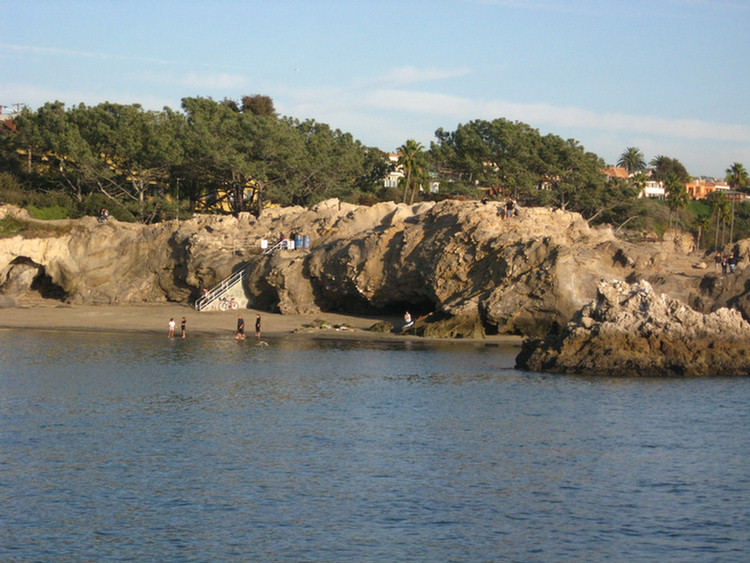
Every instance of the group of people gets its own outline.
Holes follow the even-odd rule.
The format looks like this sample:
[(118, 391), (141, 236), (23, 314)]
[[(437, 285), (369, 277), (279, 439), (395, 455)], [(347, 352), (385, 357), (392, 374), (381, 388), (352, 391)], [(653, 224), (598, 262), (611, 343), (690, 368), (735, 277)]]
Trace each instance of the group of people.
[[(245, 340), (245, 324), (242, 315), (238, 315), (237, 324), (237, 329), (235, 333), (236, 340)], [(256, 339), (260, 342), (261, 332), (261, 315), (257, 313), (255, 323)]]
[(109, 217), (109, 213), (107, 209), (106, 208), (102, 208), (98, 216), (98, 221), (101, 223), (106, 221)]
[(519, 207), (516, 199), (512, 197), (509, 197), (506, 202), (504, 206), (505, 214), (505, 218), (506, 220), (510, 219), (514, 216), (518, 215)]
[(715, 269), (716, 273), (720, 273), (725, 274), (730, 273), (734, 273), (736, 267), (739, 260), (737, 256), (732, 252), (728, 256), (724, 256), (721, 252), (717, 252), (715, 256)]
[(292, 229), (290, 235), (288, 239), (282, 234), (280, 235), (279, 242), (282, 243), (282, 247), (288, 250), (293, 250), (297, 247), (296, 242), (298, 235), (297, 229)]
[[(170, 318), (168, 326), (169, 327), (168, 336), (170, 338), (174, 338), (176, 325), (174, 318)], [(184, 340), (186, 337), (186, 330), (187, 322), (186, 317), (182, 317), (181, 324), (181, 336)]]
[[(245, 340), (245, 324), (242, 315), (238, 315), (237, 326), (235, 333), (235, 338), (238, 340)], [(173, 317), (169, 319), (168, 328), (168, 338), (175, 338), (176, 321)], [(256, 337), (258, 341), (260, 341), (261, 333), (261, 315), (257, 313), (255, 324)], [(181, 324), (181, 336), (184, 340), (186, 336), (187, 321), (186, 317), (182, 317)]]
[[(520, 209), (517, 201), (514, 197), (509, 197), (506, 201), (502, 208), (503, 212), (502, 217), (506, 220), (518, 215)], [(481, 199), (481, 204), (486, 204), (489, 202), (489, 198), (486, 196)]]

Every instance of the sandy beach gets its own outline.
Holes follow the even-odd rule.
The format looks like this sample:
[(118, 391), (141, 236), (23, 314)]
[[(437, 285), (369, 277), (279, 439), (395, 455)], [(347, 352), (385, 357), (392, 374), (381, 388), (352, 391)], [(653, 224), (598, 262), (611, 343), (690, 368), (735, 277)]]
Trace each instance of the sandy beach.
[[(381, 320), (390, 322), (397, 328), (404, 322), (398, 317), (363, 316), (322, 313), (306, 315), (283, 315), (248, 309), (233, 311), (210, 311), (198, 312), (188, 305), (174, 304), (69, 305), (52, 301), (25, 303), (18, 306), (0, 309), (0, 329), (23, 329), (99, 332), (130, 332), (167, 335), (169, 319), (173, 317), (177, 325), (175, 337), (180, 337), (180, 322), (183, 316), (187, 319), (187, 338), (224, 335), (230, 338), (234, 337), (238, 314), (245, 320), (247, 338), (254, 338), (256, 314), (261, 314), (263, 337), (291, 337), (402, 340), (408, 339), (426, 340), (420, 337), (391, 333), (372, 332), (367, 329)], [(486, 342), (520, 344), (522, 338), (515, 336), (500, 335), (474, 340), (456, 340), (440, 339), (440, 342)], [(328, 327), (324, 329), (312, 329), (322, 319)]]

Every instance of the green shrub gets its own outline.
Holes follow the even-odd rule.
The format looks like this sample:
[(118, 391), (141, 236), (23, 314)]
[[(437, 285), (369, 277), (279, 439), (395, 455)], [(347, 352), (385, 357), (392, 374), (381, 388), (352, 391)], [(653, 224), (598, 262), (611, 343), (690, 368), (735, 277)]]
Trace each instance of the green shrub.
[(31, 205), (26, 208), (32, 218), (43, 220), (52, 220), (65, 219), (70, 217), (70, 213), (68, 208), (60, 206), (38, 207)]
[(17, 178), (14, 174), (7, 172), (0, 172), (0, 202), (15, 205), (21, 207), (25, 204), (28, 196), (28, 192), (24, 190)]

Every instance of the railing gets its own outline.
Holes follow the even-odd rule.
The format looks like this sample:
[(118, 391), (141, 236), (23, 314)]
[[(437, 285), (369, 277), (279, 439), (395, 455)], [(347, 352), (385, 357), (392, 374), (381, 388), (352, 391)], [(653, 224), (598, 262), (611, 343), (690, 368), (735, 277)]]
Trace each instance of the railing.
[(242, 280), (245, 277), (247, 266), (237, 271), (214, 287), (210, 289), (207, 293), (195, 302), (195, 308), (198, 312), (203, 310), (226, 294), (229, 290)]
[(274, 253), (275, 251), (288, 248), (287, 247), (286, 240), (282, 240), (273, 246), (269, 247), (263, 251), (263, 255), (270, 255)]

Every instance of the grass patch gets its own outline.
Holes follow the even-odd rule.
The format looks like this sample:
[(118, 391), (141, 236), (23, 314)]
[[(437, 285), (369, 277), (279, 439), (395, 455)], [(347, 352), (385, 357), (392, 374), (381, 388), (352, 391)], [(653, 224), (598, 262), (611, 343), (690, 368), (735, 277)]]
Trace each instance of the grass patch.
[(28, 228), (28, 222), (20, 220), (13, 215), (9, 215), (0, 220), (0, 237), (7, 238), (24, 233)]
[(69, 210), (66, 208), (58, 205), (46, 207), (38, 207), (29, 205), (26, 209), (33, 218), (41, 220), (54, 220), (65, 219), (69, 217)]
[(20, 235), (26, 238), (45, 238), (63, 236), (73, 232), (70, 226), (53, 225), (26, 220), (13, 215), (8, 215), (4, 219), (0, 219), (0, 237), (7, 238)]

